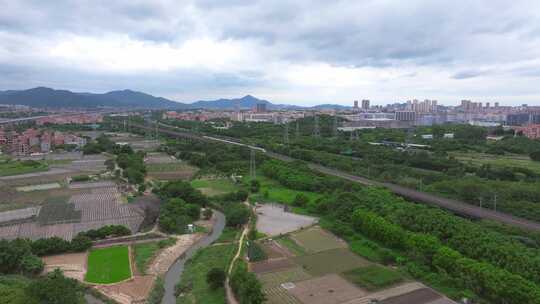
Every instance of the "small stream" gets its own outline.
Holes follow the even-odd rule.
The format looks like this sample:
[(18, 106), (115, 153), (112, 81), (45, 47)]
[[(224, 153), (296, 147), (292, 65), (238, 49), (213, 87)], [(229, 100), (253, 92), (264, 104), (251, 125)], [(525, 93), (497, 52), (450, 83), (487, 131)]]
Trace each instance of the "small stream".
[[(166, 274), (164, 280), (165, 293), (162, 300), (162, 304), (176, 304), (176, 298), (174, 294), (175, 290), (175, 286), (179, 283), (184, 268), (185, 262), (191, 258), (197, 250), (208, 246), (220, 237), (225, 225), (225, 216), (221, 212), (214, 210), (214, 214), (216, 218), (216, 222), (211, 233), (203, 238), (186, 251), (184, 255), (177, 260), (170, 268)], [(85, 298), (88, 304), (104, 304), (104, 302), (89, 294), (85, 294)]]
[(176, 286), (180, 280), (184, 268), (185, 262), (191, 258), (197, 250), (208, 246), (220, 237), (225, 225), (225, 216), (221, 212), (214, 210), (214, 214), (216, 218), (216, 222), (211, 233), (203, 238), (189, 249), (185, 253), (182, 257), (177, 260), (171, 267), (166, 274), (164, 280), (165, 293), (161, 304), (176, 304), (176, 298), (174, 294)]

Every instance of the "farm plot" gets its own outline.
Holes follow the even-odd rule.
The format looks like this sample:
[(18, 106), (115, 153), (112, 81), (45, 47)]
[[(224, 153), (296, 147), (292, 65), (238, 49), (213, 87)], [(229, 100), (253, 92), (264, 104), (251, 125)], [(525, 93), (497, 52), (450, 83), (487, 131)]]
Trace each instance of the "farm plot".
[(88, 283), (105, 284), (109, 284), (119, 282), (127, 279), (131, 277), (131, 271), (129, 254), (129, 250), (127, 246), (117, 246), (91, 250), (88, 256), (88, 268), (85, 279)]
[(154, 178), (160, 180), (189, 179), (197, 172), (197, 168), (189, 165), (189, 164), (181, 162), (175, 162), (173, 163), (163, 163), (147, 164), (146, 166), (149, 177)]
[(228, 193), (237, 190), (237, 188), (232, 181), (226, 178), (219, 179), (199, 179), (191, 181), (191, 185), (195, 188), (199, 190), (204, 194), (210, 196), (214, 196)]
[(300, 215), (284, 211), (283, 205), (269, 204), (263, 204), (265, 205), (258, 206), (256, 210), (257, 214), (257, 230), (271, 236), (288, 233), (299, 229), (305, 227), (312, 225), (317, 222), (316, 218), (308, 216)]
[(332, 249), (342, 248), (346, 248), (348, 247), (346, 243), (330, 233), (324, 230), (319, 227), (312, 227), (312, 228), (300, 231), (292, 234), (291, 237), (302, 246), (310, 252), (319, 252)]
[(276, 271), (279, 270), (294, 267), (294, 263), (290, 260), (286, 259), (281, 259), (277, 260), (269, 260), (260, 262), (252, 263), (251, 262), (250, 267), (251, 271), (257, 274)]
[(61, 187), (60, 183), (46, 183), (48, 184), (43, 184), (26, 186), (16, 187), (16, 190), (20, 192), (27, 192), (44, 190), (48, 190), (61, 188)]
[(351, 270), (342, 274), (348, 280), (354, 284), (360, 287), (365, 288), (371, 291), (373, 290), (377, 290), (391, 286), (401, 282), (404, 280), (403, 276), (398, 272), (391, 269), (387, 268), (377, 265), (373, 265), (365, 267)]
[(364, 296), (367, 292), (358, 288), (336, 274), (332, 274), (296, 283), (295, 282), (295, 287), (288, 290), (294, 296), (304, 303), (315, 304), (336, 304)]
[(280, 286), (275, 286), (273, 287), (263, 288), (263, 291), (267, 298), (266, 302), (264, 303), (271, 304), (303, 304), (291, 294), (287, 292), (287, 290)]
[(313, 277), (306, 272), (299, 266), (279, 271), (259, 274), (258, 277), (259, 281), (266, 287), (275, 287), (288, 282), (294, 282), (307, 280)]
[(115, 185), (116, 184), (112, 181), (101, 181), (97, 182), (80, 182), (70, 183), (69, 186), (70, 189), (84, 189), (114, 187)]
[(40, 177), (54, 175), (73, 172), (70, 170), (58, 168), (54, 168), (47, 171), (30, 173), (20, 174), (16, 175), (12, 175), (0, 176), (0, 180), (7, 181), (9, 180), (24, 179), (35, 177)]
[(269, 259), (273, 259), (284, 258), (294, 256), (286, 247), (283, 247), (279, 245), (274, 241), (266, 241), (262, 242), (261, 246), (263, 250), (266, 254), (268, 258)]
[(0, 213), (0, 223), (12, 222), (13, 221), (18, 221), (31, 218), (37, 215), (39, 211), (40, 207), (31, 207), (33, 208), (17, 209), (19, 210), (8, 211)]
[(333, 273), (340, 273), (361, 267), (367, 266), (371, 263), (358, 256), (344, 247), (343, 249), (334, 249), (313, 254), (293, 258), (294, 262), (302, 266), (306, 271), (312, 275), (317, 276)]

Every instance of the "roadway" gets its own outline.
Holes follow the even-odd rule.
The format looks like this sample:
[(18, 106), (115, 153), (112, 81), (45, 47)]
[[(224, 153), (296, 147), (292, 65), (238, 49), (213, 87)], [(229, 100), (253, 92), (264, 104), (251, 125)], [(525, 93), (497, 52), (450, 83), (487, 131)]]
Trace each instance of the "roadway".
[[(475, 218), (491, 220), (512, 226), (534, 231), (540, 231), (540, 223), (513, 216), (508, 214), (479, 207), (464, 203), (456, 200), (445, 198), (424, 192), (389, 183), (383, 183), (365, 178), (360, 176), (356, 176), (345, 172), (313, 163), (308, 162), (308, 166), (312, 169), (328, 175), (334, 176), (365, 185), (383, 187), (398, 195), (410, 200), (440, 207), (458, 214)], [(288, 156), (269, 151), (262, 148), (237, 142), (233, 139), (227, 139), (194, 134), (186, 131), (173, 131), (160, 128), (160, 132), (172, 136), (181, 137), (212, 142), (218, 142), (242, 146), (251, 149), (257, 150), (272, 158), (288, 162), (297, 160)], [(150, 130), (155, 130), (155, 128), (139, 125), (131, 125), (135, 127)], [(170, 128), (177, 128), (172, 126), (167, 126)]]

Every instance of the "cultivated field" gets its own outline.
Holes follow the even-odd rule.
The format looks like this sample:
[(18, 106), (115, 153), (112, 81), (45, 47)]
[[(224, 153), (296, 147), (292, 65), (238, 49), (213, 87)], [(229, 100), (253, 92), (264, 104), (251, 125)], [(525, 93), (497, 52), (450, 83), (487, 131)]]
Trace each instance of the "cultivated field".
[(195, 188), (199, 190), (204, 194), (210, 196), (225, 194), (234, 191), (238, 190), (236, 185), (228, 178), (221, 178), (219, 179), (199, 179), (191, 181), (191, 185)]
[(355, 286), (336, 274), (331, 274), (297, 283), (295, 283), (296, 287), (288, 291), (303, 303), (316, 304), (338, 304), (346, 301), (365, 296), (367, 292)]
[(480, 166), (486, 164), (491, 165), (495, 167), (515, 167), (528, 169), (540, 174), (540, 162), (536, 162), (531, 160), (528, 156), (515, 154), (497, 155), (488, 154), (472, 152), (462, 153), (464, 152), (451, 152), (450, 155), (463, 162), (469, 163)]
[(323, 230), (319, 227), (313, 227), (308, 229), (307, 229), (291, 234), (291, 238), (292, 238), (300, 245), (308, 250), (308, 252), (319, 252), (332, 249), (342, 248), (346, 248), (348, 247), (346, 243), (330, 233)]
[[(134, 232), (138, 231), (144, 219), (145, 213), (139, 204), (123, 204), (119, 190), (115, 186), (89, 189), (73, 189), (65, 188), (49, 190), (44, 194), (40, 191), (26, 192), (24, 198), (33, 198), (35, 203), (40, 205), (39, 209), (30, 209), (39, 211), (34, 216), (20, 215), (21, 212), (26, 214), (28, 211), (14, 212), (0, 212), (0, 218), (20, 217), (19, 219), (28, 218), (29, 220), (15, 222), (0, 226), (0, 238), (12, 239), (16, 237), (34, 239), (56, 236), (69, 240), (80, 232), (99, 228), (106, 225), (124, 225)], [(25, 206), (22, 202), (18, 207)], [(0, 208), (4, 208), (3, 203)]]
[[(419, 283), (410, 281), (400, 273), (390, 268), (372, 263), (350, 251), (346, 243), (317, 226), (281, 236), (274, 240), (267, 240), (260, 242), (261, 247), (267, 254), (267, 260), (250, 263), (250, 271), (254, 272), (263, 286), (263, 291), (267, 298), (266, 303), (274, 304), (367, 304), (375, 298), (385, 304), (450, 304), (455, 303)], [(282, 225), (281, 221), (277, 220), (274, 225)]]
[(117, 246), (113, 247), (110, 247), (91, 250), (88, 256), (88, 268), (85, 279), (88, 283), (103, 284), (109, 284), (119, 282), (127, 279), (131, 277), (131, 268), (130, 263), (129, 250), (127, 246)]
[(312, 254), (293, 258), (293, 259), (297, 264), (302, 266), (306, 271), (312, 275), (317, 276), (333, 273), (340, 273), (360, 267), (369, 265), (368, 261), (353, 253), (349, 250), (345, 248), (340, 249), (333, 249)]

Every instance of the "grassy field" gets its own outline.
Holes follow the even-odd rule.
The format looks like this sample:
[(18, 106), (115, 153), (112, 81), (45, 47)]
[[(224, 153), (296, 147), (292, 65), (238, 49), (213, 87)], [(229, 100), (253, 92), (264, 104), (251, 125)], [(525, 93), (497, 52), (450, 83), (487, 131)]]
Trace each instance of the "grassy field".
[(108, 284), (122, 281), (131, 277), (131, 272), (128, 247), (126, 246), (116, 246), (91, 250), (88, 257), (88, 268), (85, 280), (91, 283)]
[(310, 274), (314, 276), (320, 276), (331, 273), (339, 273), (351, 270), (360, 267), (366, 266), (370, 263), (347, 249), (333, 249), (309, 255), (292, 258), (295, 262), (300, 265)]
[(220, 243), (237, 241), (236, 240), (241, 230), (233, 228), (229, 227), (225, 227), (222, 233), (219, 238), (214, 242), (216, 243)]
[(342, 248), (346, 248), (348, 246), (346, 244), (338, 239), (334, 236), (318, 227), (314, 227), (309, 229), (303, 230), (292, 234), (291, 237), (299, 243), (302, 247), (306, 248), (310, 252), (319, 252), (332, 249)]
[(278, 286), (283, 283), (288, 282), (293, 282), (306, 280), (313, 277), (306, 272), (300, 267), (295, 267), (293, 268), (285, 269), (285, 270), (267, 273), (259, 274), (258, 278), (265, 288)]
[(280, 244), (285, 247), (294, 254), (294, 255), (299, 256), (306, 254), (306, 249), (299, 245), (293, 240), (291, 239), (287, 236), (283, 236), (276, 239), (276, 241)]
[(152, 242), (150, 243), (144, 243), (136, 244), (132, 246), (135, 262), (137, 269), (141, 274), (145, 274), (148, 265), (151, 260), (156, 254), (160, 248), (157, 242)]
[(387, 268), (377, 265), (372, 265), (366, 267), (354, 269), (343, 273), (343, 277), (344, 277), (351, 282), (359, 286), (367, 289), (371, 291), (385, 288), (396, 284), (404, 280), (403, 276), (398, 272), (391, 269)]
[(220, 268), (226, 270), (237, 246), (232, 245), (224, 245), (212, 246), (199, 250), (192, 259), (187, 262), (185, 270), (182, 275), (180, 286), (184, 294), (177, 298), (177, 304), (193, 304), (197, 303), (212, 304), (223, 304), (227, 303), (223, 287), (216, 290), (210, 289), (207, 283), (206, 278), (207, 273), (213, 268)]
[(296, 196), (300, 193), (306, 195), (310, 201), (314, 201), (321, 197), (321, 195), (313, 192), (292, 190), (281, 185), (277, 182), (273, 180), (269, 179), (261, 175), (257, 177), (261, 185), (259, 193), (255, 195), (252, 195), (251, 200), (259, 202), (274, 202), (287, 204), (291, 204)]
[(194, 180), (190, 183), (194, 188), (198, 189), (206, 195), (211, 196), (219, 195), (227, 193), (238, 190), (238, 188), (230, 179), (224, 178), (218, 179), (200, 179)]
[(25, 174), (30, 173), (48, 171), (48, 165), (42, 162), (30, 161), (5, 161), (0, 163), (0, 176), (7, 176)]
[(466, 153), (458, 152), (451, 152), (450, 155), (461, 161), (465, 163), (471, 163), (474, 165), (480, 166), (485, 164), (489, 164), (495, 167), (514, 167), (525, 168), (533, 171), (538, 174), (540, 174), (540, 162), (536, 162), (531, 160), (528, 156), (515, 154), (497, 155), (488, 154), (471, 152)]

